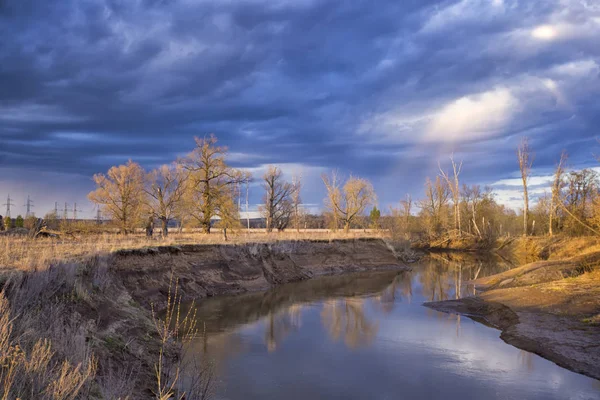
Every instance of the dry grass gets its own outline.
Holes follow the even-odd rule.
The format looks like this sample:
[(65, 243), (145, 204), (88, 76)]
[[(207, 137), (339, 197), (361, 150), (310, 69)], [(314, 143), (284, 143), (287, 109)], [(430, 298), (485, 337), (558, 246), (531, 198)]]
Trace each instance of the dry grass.
[(56, 355), (50, 340), (46, 339), (39, 339), (31, 346), (14, 325), (14, 317), (9, 304), (2, 291), (0, 293), (0, 399), (41, 399), (64, 400), (77, 398), (82, 390), (94, 377), (96, 369), (96, 362), (93, 356), (86, 357), (86, 361), (73, 365), (70, 361)]
[(386, 236), (386, 232), (371, 230), (357, 230), (332, 232), (328, 230), (308, 230), (267, 233), (257, 229), (248, 231), (228, 232), (227, 242), (221, 232), (215, 231), (209, 235), (200, 233), (179, 233), (173, 232), (166, 238), (154, 237), (149, 239), (142, 234), (134, 234), (126, 236), (106, 233), (102, 234), (84, 234), (61, 239), (47, 238), (33, 239), (23, 236), (0, 236), (0, 270), (12, 270), (35, 271), (43, 270), (58, 262), (75, 261), (89, 256), (108, 253), (118, 250), (139, 248), (151, 246), (185, 244), (230, 244), (254, 242), (272, 242), (280, 240), (325, 240), (382, 237)]

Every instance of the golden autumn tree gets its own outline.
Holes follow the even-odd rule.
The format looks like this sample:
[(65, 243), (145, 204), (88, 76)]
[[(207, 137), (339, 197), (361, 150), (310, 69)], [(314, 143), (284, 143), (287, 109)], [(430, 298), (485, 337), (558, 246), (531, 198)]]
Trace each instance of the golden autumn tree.
[(225, 159), (228, 149), (222, 146), (216, 146), (217, 139), (213, 134), (208, 137), (201, 138), (195, 137), (196, 147), (185, 159), (181, 160), (182, 167), (189, 172), (189, 181), (188, 189), (192, 192), (185, 197), (196, 200), (193, 214), (205, 232), (210, 234), (211, 226), (211, 218), (216, 217), (229, 221), (237, 216), (238, 212), (235, 197), (237, 191), (235, 189), (250, 178), (248, 174), (227, 165)]
[(144, 171), (140, 165), (130, 160), (125, 164), (111, 167), (106, 174), (95, 174), (93, 179), (96, 184), (96, 189), (88, 194), (88, 199), (101, 207), (105, 215), (112, 219), (122, 233), (127, 233), (132, 232), (140, 221), (144, 203)]
[(324, 174), (321, 176), (327, 190), (327, 197), (325, 200), (325, 205), (333, 214), (336, 221), (340, 221), (343, 225), (346, 232), (350, 229), (351, 225), (358, 216), (362, 215), (367, 207), (376, 203), (376, 195), (372, 185), (369, 181), (363, 178), (354, 177), (350, 176), (342, 186), (335, 171), (331, 178)]

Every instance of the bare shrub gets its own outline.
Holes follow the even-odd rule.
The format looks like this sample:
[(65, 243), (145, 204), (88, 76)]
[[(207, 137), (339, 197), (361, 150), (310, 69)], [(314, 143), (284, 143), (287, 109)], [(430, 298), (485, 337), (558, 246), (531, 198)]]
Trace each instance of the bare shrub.
[(157, 362), (155, 366), (156, 387), (155, 394), (156, 399), (162, 400), (173, 399), (194, 399), (205, 400), (212, 397), (214, 386), (214, 365), (209, 359), (194, 357), (188, 357), (186, 353), (187, 344), (197, 336), (196, 307), (192, 304), (184, 313), (181, 303), (182, 298), (178, 291), (178, 281), (171, 275), (169, 283), (169, 289), (166, 308), (160, 318), (152, 305), (152, 313), (153, 321), (161, 343)]

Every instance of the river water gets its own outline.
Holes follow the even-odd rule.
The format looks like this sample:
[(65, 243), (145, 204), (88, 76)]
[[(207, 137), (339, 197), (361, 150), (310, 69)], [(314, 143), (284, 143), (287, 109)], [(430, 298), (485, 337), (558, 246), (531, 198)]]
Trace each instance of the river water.
[(445, 399), (600, 399), (600, 381), (571, 372), (535, 355), (510, 346), (499, 339), (499, 331), (466, 318), (437, 312), (422, 306), (425, 301), (452, 299), (473, 294), (473, 289), (462, 282), (506, 270), (511, 267), (500, 260), (467, 258), (455, 255), (434, 255), (413, 266), (411, 272), (374, 272), (322, 278), (281, 286), (266, 292), (203, 300), (198, 306), (198, 323), (202, 335), (187, 348), (187, 359), (200, 359), (210, 372), (212, 399), (299, 399)]

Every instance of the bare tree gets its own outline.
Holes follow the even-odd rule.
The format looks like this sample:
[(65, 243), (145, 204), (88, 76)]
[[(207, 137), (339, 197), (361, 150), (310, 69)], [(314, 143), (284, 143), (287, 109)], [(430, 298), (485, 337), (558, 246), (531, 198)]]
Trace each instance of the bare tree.
[(339, 187), (338, 170), (333, 170), (331, 174), (331, 178), (324, 176), (322, 178), (326, 186), (327, 192), (327, 196), (325, 200), (325, 207), (330, 210), (333, 220), (333, 225), (332, 227), (335, 232), (339, 228), (340, 214), (335, 204), (339, 204), (341, 201), (341, 191)]
[(458, 164), (454, 161), (453, 154), (450, 158), (452, 166), (453, 172), (453, 176), (451, 177), (443, 170), (439, 164), (438, 165), (442, 178), (444, 179), (452, 195), (453, 201), (454, 212), (455, 228), (460, 236), (461, 234), (461, 227), (460, 204), (460, 192), (459, 177), (462, 167), (462, 161)]
[(323, 174), (322, 179), (327, 189), (328, 195), (325, 202), (326, 206), (331, 210), (334, 215), (337, 215), (344, 226), (345, 232), (349, 230), (356, 217), (362, 214), (368, 206), (376, 203), (376, 196), (372, 185), (368, 180), (351, 176), (340, 189), (336, 174), (334, 172), (331, 180), (327, 175)]
[(404, 231), (408, 233), (410, 226), (410, 219), (412, 207), (412, 198), (410, 194), (407, 194), (405, 200), (400, 201), (401, 206), (402, 210), (402, 216), (404, 220)]
[(302, 175), (294, 175), (292, 182), (294, 188), (291, 197), (293, 209), (294, 226), (298, 233), (300, 231), (301, 219), (302, 215), (303, 215), (301, 194), (302, 184)]
[(271, 232), (275, 228), (281, 231), (285, 229), (289, 224), (290, 219), (294, 211), (294, 207), (292, 199), (296, 186), (283, 180), (283, 173), (281, 169), (275, 166), (270, 166), (263, 177), (263, 187), (265, 190), (263, 211), (266, 221), (266, 228), (267, 232)]
[(435, 181), (433, 182), (428, 178), (426, 179), (425, 192), (426, 198), (418, 203), (427, 221), (428, 228), (431, 233), (439, 234), (445, 224), (445, 211), (447, 207), (450, 191), (446, 183), (437, 176)]
[(533, 154), (529, 146), (529, 142), (527, 137), (523, 137), (521, 142), (517, 150), (517, 157), (522, 179), (524, 199), (523, 220), (523, 236), (527, 236), (528, 232), (528, 217), (529, 209), (528, 186), (528, 181), (531, 170), (533, 159)]
[(147, 174), (146, 179), (145, 191), (147, 194), (147, 203), (152, 215), (161, 221), (162, 229), (162, 234), (165, 238), (168, 234), (168, 223), (175, 215), (177, 209), (183, 200), (186, 186), (187, 177), (187, 173), (181, 165), (175, 164), (163, 165)]
[(463, 185), (463, 197), (467, 206), (467, 209), (470, 209), (471, 213), (471, 217), (470, 224), (481, 239), (482, 233), (477, 224), (477, 209), (479, 204), (483, 198), (480, 186), (476, 185), (469, 186), (467, 185)]
[(95, 174), (93, 179), (97, 187), (94, 191), (88, 194), (89, 200), (102, 207), (103, 213), (117, 223), (120, 231), (126, 234), (133, 231), (137, 223), (139, 223), (144, 202), (144, 187), (143, 183), (144, 171), (140, 165), (129, 160), (126, 164), (111, 167), (106, 175), (102, 174)]
[(235, 193), (234, 187), (245, 182), (250, 178), (248, 174), (228, 166), (225, 161), (228, 148), (216, 145), (218, 139), (212, 134), (208, 137), (201, 138), (195, 137), (196, 147), (185, 159), (181, 160), (183, 167), (190, 172), (189, 178), (191, 183), (192, 196), (197, 203), (197, 210), (196, 217), (205, 232), (210, 234), (211, 226), (211, 219), (216, 216), (222, 219), (232, 217), (236, 208), (233, 197)]
[(554, 179), (551, 192), (551, 198), (549, 212), (549, 235), (552, 236), (553, 234), (554, 217), (555, 217), (559, 202), (562, 201), (560, 196), (562, 189), (564, 186), (564, 175), (568, 156), (565, 150), (561, 154), (561, 156), (555, 172)]

